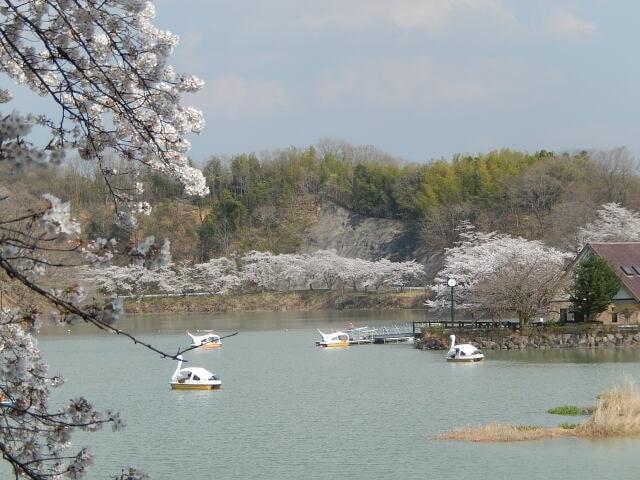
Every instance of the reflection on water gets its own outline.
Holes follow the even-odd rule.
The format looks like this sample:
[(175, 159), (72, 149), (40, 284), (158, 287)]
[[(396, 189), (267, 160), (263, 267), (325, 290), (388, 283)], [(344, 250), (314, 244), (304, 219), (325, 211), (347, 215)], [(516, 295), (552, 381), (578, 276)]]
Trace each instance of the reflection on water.
[[(295, 329), (327, 327), (344, 330), (349, 322), (362, 326), (393, 325), (422, 321), (426, 318), (425, 312), (418, 310), (399, 310), (395, 311), (356, 311), (352, 312), (336, 311), (306, 312), (255, 312), (233, 313), (204, 313), (127, 316), (116, 325), (125, 331), (137, 334), (159, 332), (169, 333), (182, 332), (187, 329), (210, 329), (223, 332), (234, 331), (250, 331)], [(44, 327), (40, 334), (47, 335), (86, 334), (95, 334), (95, 327), (82, 323), (69, 327)]]
[(55, 395), (62, 400), (83, 392), (101, 408), (118, 408), (129, 421), (123, 433), (102, 432), (75, 437), (79, 443), (89, 443), (98, 457), (90, 479), (106, 478), (120, 467), (132, 464), (146, 469), (156, 479), (184, 478), (192, 480), (261, 478), (266, 479), (394, 478), (411, 479), (457, 477), (503, 479), (542, 479), (635, 478), (637, 471), (638, 440), (617, 440), (602, 442), (567, 439), (518, 444), (470, 444), (435, 441), (433, 436), (454, 426), (499, 421), (552, 426), (566, 420), (545, 413), (549, 407), (562, 404), (591, 405), (597, 392), (628, 374), (640, 379), (639, 351), (633, 350), (562, 350), (507, 352), (486, 351), (486, 361), (470, 365), (446, 363), (443, 352), (418, 351), (407, 345), (363, 346), (332, 350), (315, 348), (316, 328), (344, 328), (345, 324), (374, 325), (422, 320), (422, 312), (331, 312), (139, 317), (126, 320), (122, 326), (169, 352), (189, 344), (185, 329), (241, 330), (241, 334), (225, 341), (223, 348), (187, 354), (192, 366), (202, 366), (223, 376), (223, 389), (216, 392), (171, 391), (168, 382), (175, 365), (114, 335), (101, 334), (80, 325), (69, 332), (42, 332), (39, 342), (54, 370), (69, 380)]
[(498, 361), (507, 361), (513, 363), (570, 363), (574, 364), (579, 363), (631, 363), (640, 361), (640, 349), (636, 348), (582, 348), (578, 349), (568, 348), (541, 350), (505, 351), (490, 351), (493, 360)]

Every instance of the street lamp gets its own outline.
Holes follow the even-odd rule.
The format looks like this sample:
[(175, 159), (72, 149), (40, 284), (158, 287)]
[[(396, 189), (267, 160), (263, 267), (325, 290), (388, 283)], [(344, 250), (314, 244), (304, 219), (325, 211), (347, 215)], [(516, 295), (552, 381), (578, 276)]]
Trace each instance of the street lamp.
[(451, 295), (450, 296), (450, 301), (451, 321), (452, 326), (453, 328), (454, 318), (454, 288), (457, 284), (457, 280), (452, 277), (447, 280), (447, 284), (450, 288)]

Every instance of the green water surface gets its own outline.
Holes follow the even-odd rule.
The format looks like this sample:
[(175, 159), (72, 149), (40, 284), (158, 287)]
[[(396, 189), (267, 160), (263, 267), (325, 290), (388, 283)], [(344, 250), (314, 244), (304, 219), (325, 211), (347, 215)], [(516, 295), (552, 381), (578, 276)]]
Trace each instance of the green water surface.
[(487, 360), (478, 364), (451, 364), (444, 361), (444, 352), (419, 351), (407, 345), (361, 346), (334, 350), (315, 347), (316, 328), (341, 329), (351, 321), (358, 325), (390, 324), (423, 319), (421, 312), (367, 313), (337, 313), (150, 316), (126, 319), (120, 326), (170, 352), (190, 343), (183, 330), (209, 328), (224, 332), (240, 330), (240, 335), (224, 341), (221, 349), (188, 353), (191, 366), (201, 366), (221, 375), (224, 387), (219, 391), (171, 391), (168, 382), (176, 364), (114, 335), (98, 333), (88, 327), (41, 332), (38, 340), (54, 373), (61, 373), (68, 382), (54, 393), (58, 402), (83, 393), (99, 407), (121, 410), (129, 426), (119, 433), (105, 431), (73, 437), (77, 445), (88, 444), (97, 457), (89, 479), (106, 478), (130, 464), (144, 469), (156, 479), (404, 479), (627, 479), (638, 478), (640, 440), (585, 441), (568, 438), (512, 444), (477, 444), (437, 441), (433, 436), (456, 426), (498, 421), (537, 425), (557, 425), (566, 419), (545, 413), (549, 407), (566, 404), (591, 405), (597, 392), (628, 374), (640, 380), (640, 350), (559, 350), (515, 352), (486, 352)]

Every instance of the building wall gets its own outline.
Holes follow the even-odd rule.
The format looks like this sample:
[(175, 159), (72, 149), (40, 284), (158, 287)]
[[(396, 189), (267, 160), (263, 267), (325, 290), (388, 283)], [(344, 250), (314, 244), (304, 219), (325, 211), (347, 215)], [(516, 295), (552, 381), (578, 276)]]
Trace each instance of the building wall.
[[(595, 320), (603, 324), (610, 325), (640, 324), (640, 304), (634, 300), (621, 300), (610, 304), (606, 311), (597, 315)], [(567, 301), (557, 301), (552, 303), (549, 313), (549, 321), (559, 321), (563, 320), (562, 316), (566, 315), (565, 320), (570, 322), (575, 321), (572, 311), (572, 304)]]
[[(616, 302), (609, 306), (608, 310), (602, 313), (598, 316), (598, 320), (604, 323), (633, 324), (640, 324), (640, 304), (634, 300), (635, 301), (624, 301)], [(617, 322), (613, 322), (616, 318), (617, 313)]]

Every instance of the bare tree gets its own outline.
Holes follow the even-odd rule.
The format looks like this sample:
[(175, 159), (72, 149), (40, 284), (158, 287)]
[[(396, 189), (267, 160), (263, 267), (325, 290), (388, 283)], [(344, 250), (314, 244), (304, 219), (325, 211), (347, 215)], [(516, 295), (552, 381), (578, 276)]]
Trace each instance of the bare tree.
[[(547, 227), (547, 218), (550, 211), (560, 199), (569, 179), (557, 172), (550, 171), (553, 164), (546, 161), (531, 167), (522, 174), (511, 181), (507, 188), (511, 204), (516, 207), (518, 213), (523, 213), (534, 216), (537, 231), (529, 235), (538, 238), (544, 237)], [(554, 158), (554, 162), (560, 161)]]
[(470, 297), (476, 309), (488, 313), (493, 317), (500, 317), (507, 312), (516, 312), (521, 326), (526, 325), (537, 313), (547, 307), (557, 292), (558, 282), (563, 271), (557, 264), (551, 263), (542, 258), (530, 259), (526, 262), (522, 262), (520, 258), (514, 256), (502, 266), (478, 282), (471, 288)]
[(459, 227), (467, 221), (471, 214), (471, 208), (465, 204), (450, 204), (433, 208), (428, 218), (423, 221), (421, 228), (422, 237), (427, 245), (432, 249), (437, 249), (451, 246), (459, 239)]
[(638, 161), (625, 146), (613, 149), (602, 151), (594, 151), (589, 153), (589, 157), (594, 161), (598, 168), (599, 177), (602, 184), (603, 203), (618, 203), (622, 205), (626, 204), (633, 182), (638, 171)]

